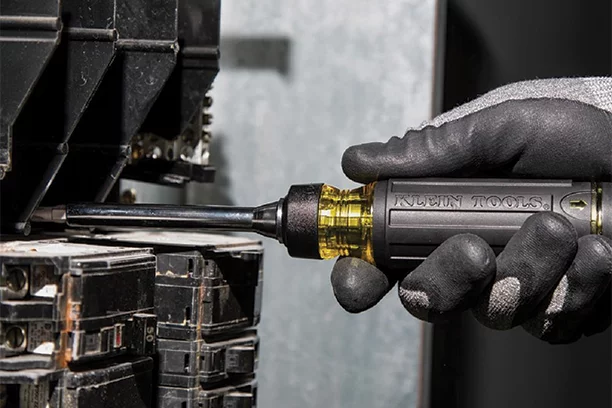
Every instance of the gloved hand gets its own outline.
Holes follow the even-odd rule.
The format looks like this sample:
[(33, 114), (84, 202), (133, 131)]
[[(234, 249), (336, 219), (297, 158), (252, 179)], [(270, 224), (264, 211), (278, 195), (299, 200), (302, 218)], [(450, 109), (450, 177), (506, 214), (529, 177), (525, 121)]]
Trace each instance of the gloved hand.
[[(347, 311), (357, 313), (372, 307), (399, 281), (399, 297), (406, 309), (417, 318), (432, 322), (442, 321), (469, 309), (482, 324), (494, 329), (507, 329), (520, 325), (533, 335), (551, 343), (566, 343), (602, 331), (610, 325), (612, 260), (612, 241), (602, 236), (591, 235), (578, 239), (573, 227), (562, 215), (546, 212), (531, 216), (497, 258), (485, 241), (474, 235), (457, 235), (443, 244), (415, 270), (394, 275), (355, 258), (339, 259), (333, 269), (331, 279), (335, 297)], [(403, 138), (392, 137), (387, 143), (371, 143), (350, 147), (344, 154), (342, 162), (344, 173), (354, 181), (366, 183), (381, 179), (393, 178), (478, 176), (516, 178), (520, 177), (607, 181), (612, 177), (612, 78), (536, 80), (504, 86), (436, 118), (417, 129), (409, 130)]]

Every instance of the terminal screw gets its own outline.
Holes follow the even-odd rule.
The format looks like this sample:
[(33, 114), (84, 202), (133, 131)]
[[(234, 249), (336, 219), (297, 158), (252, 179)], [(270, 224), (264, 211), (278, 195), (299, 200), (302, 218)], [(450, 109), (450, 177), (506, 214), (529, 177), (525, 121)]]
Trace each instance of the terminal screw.
[(123, 191), (120, 198), (120, 202), (123, 204), (133, 204), (136, 202), (137, 198), (137, 193), (135, 189), (131, 188), (132, 189), (127, 189)]
[(12, 326), (7, 329), (5, 336), (5, 346), (10, 350), (15, 350), (19, 349), (23, 347), (26, 340), (26, 336), (25, 331), (22, 327), (18, 326)]
[(26, 270), (20, 267), (15, 267), (8, 270), (6, 280), (6, 285), (11, 291), (18, 292), (25, 288), (28, 282), (28, 274)]

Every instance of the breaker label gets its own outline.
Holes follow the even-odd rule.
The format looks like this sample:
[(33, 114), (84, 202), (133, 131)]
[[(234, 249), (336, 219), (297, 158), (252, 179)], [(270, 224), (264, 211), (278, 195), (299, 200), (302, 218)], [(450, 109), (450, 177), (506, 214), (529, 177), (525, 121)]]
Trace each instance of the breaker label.
[(32, 353), (46, 355), (51, 355), (53, 352), (55, 347), (54, 340), (53, 325), (49, 322), (31, 322), (28, 326), (28, 333), (27, 350)]
[(22, 384), (19, 389), (20, 399), (20, 407), (37, 408), (48, 408), (49, 406), (48, 402), (49, 396), (49, 382), (43, 382), (38, 384)]

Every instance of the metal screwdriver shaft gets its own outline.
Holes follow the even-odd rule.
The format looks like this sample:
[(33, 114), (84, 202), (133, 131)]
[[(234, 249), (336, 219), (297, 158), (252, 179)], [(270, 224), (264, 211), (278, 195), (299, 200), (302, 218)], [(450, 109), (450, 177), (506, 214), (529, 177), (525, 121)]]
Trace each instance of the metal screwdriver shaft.
[(276, 210), (270, 206), (254, 207), (209, 206), (183, 206), (146, 204), (137, 205), (91, 204), (73, 204), (59, 207), (47, 208), (41, 208), (34, 213), (32, 221), (37, 222), (49, 222), (64, 223), (72, 227), (97, 227), (118, 228), (125, 227), (134, 228), (197, 229), (227, 231), (246, 231), (259, 232), (263, 234), (275, 232), (276, 225), (266, 225), (266, 221), (270, 222), (269, 217), (276, 214), (267, 214)]

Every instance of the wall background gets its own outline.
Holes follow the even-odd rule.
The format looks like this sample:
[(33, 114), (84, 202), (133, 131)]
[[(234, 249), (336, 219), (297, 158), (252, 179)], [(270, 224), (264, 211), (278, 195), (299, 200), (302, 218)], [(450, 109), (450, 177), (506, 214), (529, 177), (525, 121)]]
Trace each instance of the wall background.
[[(353, 186), (342, 174), (340, 164), (341, 153), (351, 144), (386, 139), (426, 120), (431, 114), (433, 68), (435, 0), (399, 0), (380, 2), (364, 0), (243, 0), (224, 2), (222, 10), (222, 67), (213, 89), (213, 141), (211, 160), (218, 168), (218, 182), (212, 186), (189, 186), (187, 193), (187, 202), (256, 205), (283, 197), (292, 183), (324, 182), (346, 188)], [(331, 262), (296, 260), (289, 258), (283, 246), (267, 241), (262, 320), (260, 327), (259, 405), (263, 407), (327, 407), (331, 408), (410, 407), (416, 405), (421, 325), (404, 311), (393, 292), (372, 310), (357, 316), (349, 315), (336, 304), (329, 282)]]

